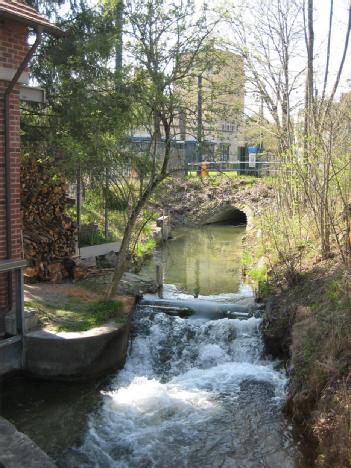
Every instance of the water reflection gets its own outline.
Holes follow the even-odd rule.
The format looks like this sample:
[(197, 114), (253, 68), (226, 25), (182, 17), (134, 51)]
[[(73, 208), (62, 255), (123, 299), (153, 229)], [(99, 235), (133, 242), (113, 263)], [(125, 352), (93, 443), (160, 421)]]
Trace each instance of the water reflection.
[(174, 231), (174, 239), (166, 243), (163, 248), (159, 249), (152, 260), (143, 268), (143, 272), (154, 277), (155, 266), (159, 261), (164, 267), (164, 282), (168, 284), (174, 284), (181, 290), (195, 296), (239, 292), (242, 280), (240, 259), (242, 254), (242, 240), (246, 227), (238, 226), (208, 225), (198, 229), (192, 228), (180, 228)]

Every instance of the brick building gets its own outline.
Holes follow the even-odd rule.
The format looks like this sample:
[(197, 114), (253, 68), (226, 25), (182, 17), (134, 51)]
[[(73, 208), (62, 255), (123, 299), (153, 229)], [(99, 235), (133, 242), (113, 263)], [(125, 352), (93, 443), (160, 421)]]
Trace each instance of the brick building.
[[(0, 337), (5, 335), (5, 314), (12, 310), (17, 309), (17, 329), (21, 334), (21, 314), (23, 291), (21, 269), (23, 265), (21, 208), (20, 199), (20, 99), (31, 94), (34, 100), (40, 99), (40, 90), (28, 86), (28, 64), (40, 43), (43, 34), (47, 33), (57, 37), (62, 36), (62, 31), (52, 24), (21, 0), (0, 0)], [(35, 35), (35, 41), (33, 45), (28, 45), (28, 36), (31, 31)]]

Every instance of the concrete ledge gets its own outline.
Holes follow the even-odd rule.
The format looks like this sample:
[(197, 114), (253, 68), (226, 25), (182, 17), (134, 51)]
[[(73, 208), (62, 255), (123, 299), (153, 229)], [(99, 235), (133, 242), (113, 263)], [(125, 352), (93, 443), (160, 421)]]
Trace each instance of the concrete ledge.
[(44, 379), (75, 381), (85, 381), (96, 378), (123, 367), (126, 358), (130, 328), (130, 323), (134, 307), (134, 301), (127, 314), (127, 322), (122, 325), (111, 321), (103, 326), (82, 332), (64, 332), (56, 333), (44, 330), (33, 331), (25, 334), (23, 338), (23, 371), (31, 376)]
[(15, 427), (4, 418), (0, 417), (0, 466), (6, 468), (55, 468), (56, 466), (52, 461), (29, 437), (22, 433), (17, 431)]
[(21, 337), (17, 336), (0, 341), (0, 377), (11, 372), (21, 369), (22, 359), (22, 346)]

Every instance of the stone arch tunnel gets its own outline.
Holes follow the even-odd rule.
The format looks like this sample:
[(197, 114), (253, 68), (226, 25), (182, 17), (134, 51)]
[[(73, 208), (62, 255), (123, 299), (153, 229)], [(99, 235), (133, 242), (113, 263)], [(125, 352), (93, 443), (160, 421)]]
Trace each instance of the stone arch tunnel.
[(247, 215), (244, 210), (238, 208), (234, 206), (227, 206), (218, 208), (215, 212), (208, 217), (205, 224), (225, 224), (237, 226), (238, 225), (248, 225), (248, 219)]

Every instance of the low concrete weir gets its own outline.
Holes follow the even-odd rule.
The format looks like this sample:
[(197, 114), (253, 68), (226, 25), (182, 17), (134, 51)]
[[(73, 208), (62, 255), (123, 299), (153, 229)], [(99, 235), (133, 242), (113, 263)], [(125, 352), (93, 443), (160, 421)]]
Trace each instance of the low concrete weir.
[(86, 381), (100, 377), (123, 367), (127, 352), (131, 320), (135, 306), (135, 298), (130, 296), (130, 302), (126, 303), (124, 311), (126, 319), (125, 323), (119, 323), (112, 320), (102, 326), (85, 331), (77, 332), (57, 332), (41, 329), (27, 332), (22, 336), (16, 336), (0, 341), (0, 378), (15, 373), (25, 373), (31, 376), (49, 380)]
[(168, 315), (190, 316), (209, 319), (234, 318), (247, 318), (252, 315), (252, 308), (232, 303), (221, 303), (195, 299), (189, 300), (181, 300), (177, 299), (172, 301), (163, 299), (150, 299), (140, 301), (140, 306), (158, 308), (163, 312), (170, 314)]
[(51, 379), (73, 381), (85, 381), (99, 377), (123, 367), (127, 351), (130, 328), (130, 317), (126, 323), (122, 325), (111, 322), (88, 331), (78, 332), (53, 332), (46, 330), (38, 330), (26, 333), (23, 337), (13, 337), (0, 342), (0, 378), (15, 373), (24, 373), (36, 377), (49, 380)]

